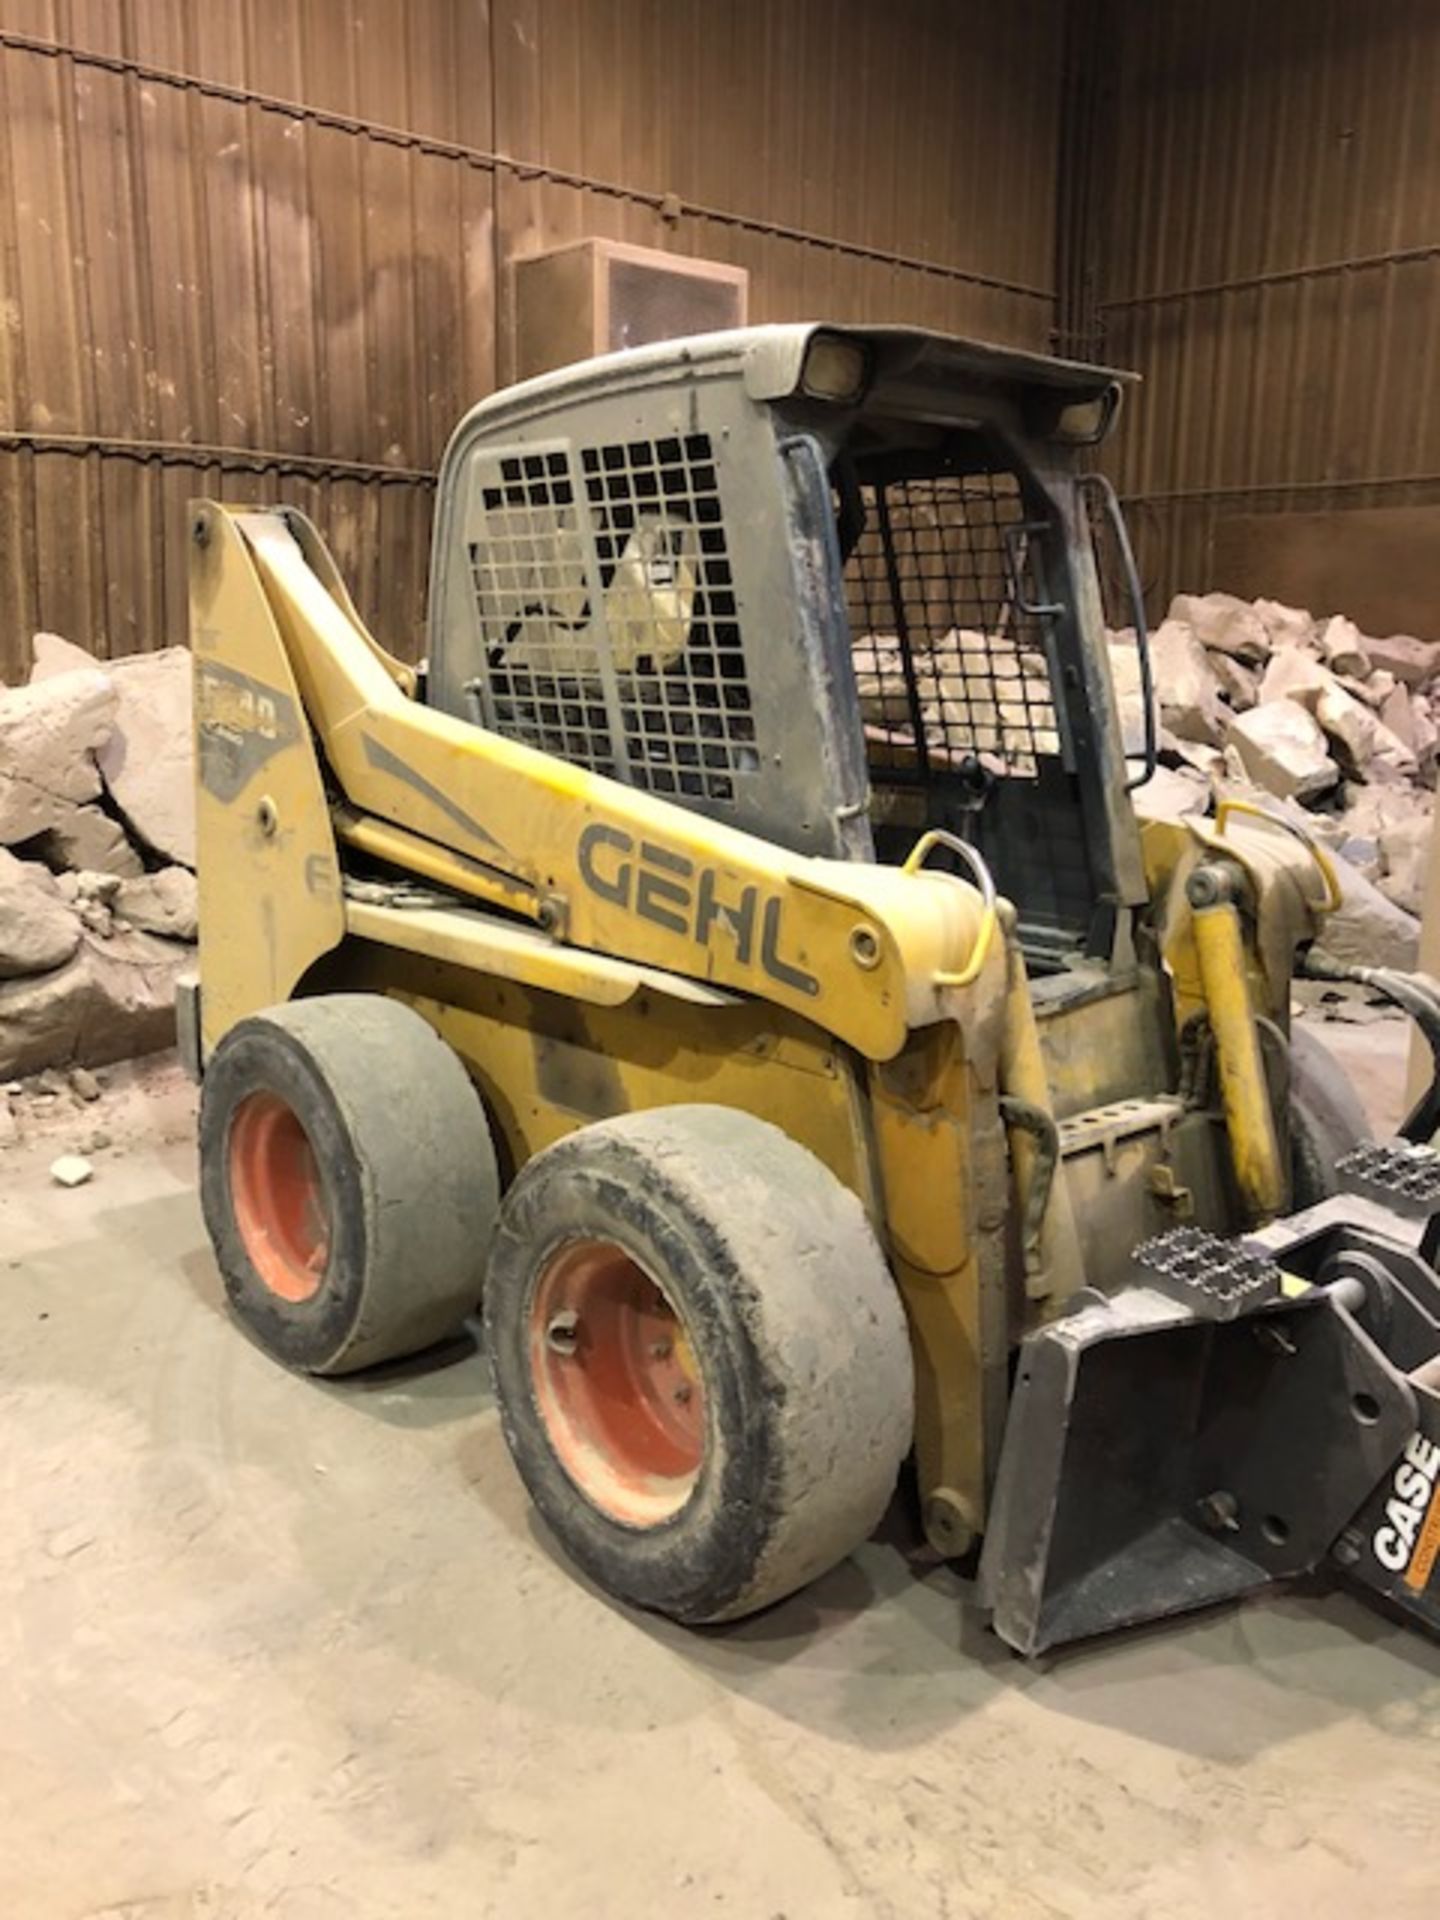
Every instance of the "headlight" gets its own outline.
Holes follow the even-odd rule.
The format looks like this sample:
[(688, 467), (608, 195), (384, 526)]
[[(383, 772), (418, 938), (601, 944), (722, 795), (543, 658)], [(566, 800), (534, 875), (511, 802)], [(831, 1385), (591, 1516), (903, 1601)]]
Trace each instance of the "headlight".
[(810, 397), (835, 402), (853, 402), (859, 399), (865, 386), (867, 371), (867, 354), (861, 343), (835, 335), (822, 333), (815, 336), (806, 351), (801, 374), (801, 390)]
[(1072, 401), (1060, 408), (1050, 435), (1064, 444), (1084, 446), (1095, 445), (1104, 438), (1110, 426), (1120, 398), (1119, 386), (1112, 384), (1093, 397)]

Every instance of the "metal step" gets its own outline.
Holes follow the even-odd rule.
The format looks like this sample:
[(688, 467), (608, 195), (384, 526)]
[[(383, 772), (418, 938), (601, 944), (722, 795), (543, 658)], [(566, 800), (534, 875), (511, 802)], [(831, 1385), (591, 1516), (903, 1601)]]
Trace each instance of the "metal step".
[(1382, 1143), (1360, 1145), (1336, 1161), (1335, 1172), (1343, 1190), (1380, 1202), (1408, 1218), (1428, 1218), (1440, 1212), (1440, 1153), (1431, 1147), (1394, 1140)]
[(1199, 1319), (1230, 1321), (1276, 1297), (1281, 1291), (1281, 1271), (1274, 1261), (1236, 1240), (1224, 1238), (1197, 1227), (1181, 1225), (1142, 1243), (1132, 1254), (1134, 1283), (1162, 1294), (1193, 1311)]

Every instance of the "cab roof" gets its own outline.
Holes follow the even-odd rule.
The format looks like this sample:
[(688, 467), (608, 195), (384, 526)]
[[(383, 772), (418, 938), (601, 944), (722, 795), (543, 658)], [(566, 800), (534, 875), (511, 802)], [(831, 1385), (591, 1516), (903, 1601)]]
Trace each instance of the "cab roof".
[(556, 411), (601, 394), (665, 384), (696, 373), (742, 375), (748, 392), (757, 400), (778, 401), (797, 393), (807, 350), (817, 335), (836, 336), (865, 346), (872, 366), (868, 394), (883, 403), (887, 391), (902, 392), (953, 385), (1046, 389), (1078, 401), (1090, 398), (1110, 387), (1137, 379), (1132, 373), (929, 330), (886, 325), (870, 327), (808, 322), (768, 324), (681, 337), (621, 350), (565, 366), (501, 390), (474, 405), (454, 429), (452, 448), (502, 424)]

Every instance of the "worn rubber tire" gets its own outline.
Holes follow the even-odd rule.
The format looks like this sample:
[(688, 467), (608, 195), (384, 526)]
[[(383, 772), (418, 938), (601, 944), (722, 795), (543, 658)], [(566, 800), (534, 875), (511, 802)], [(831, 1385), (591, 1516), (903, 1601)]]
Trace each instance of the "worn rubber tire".
[[(885, 1510), (913, 1432), (913, 1367), (906, 1321), (897, 1291), (860, 1203), (816, 1158), (770, 1124), (725, 1108), (690, 1105), (634, 1114), (588, 1126), (542, 1153), (523, 1169), (502, 1207), (485, 1286), (486, 1338), (507, 1444), (536, 1505), (570, 1557), (610, 1595), (692, 1624), (734, 1619), (779, 1600), (834, 1565), (868, 1536)], [(527, 1333), (537, 1288), (557, 1248), (588, 1238), (616, 1244), (662, 1285), (679, 1311), (705, 1394), (705, 1446), (695, 1482), (680, 1511), (651, 1526), (624, 1525), (591, 1500), (561, 1464), (537, 1402)]]
[(1365, 1110), (1347, 1074), (1316, 1036), (1296, 1027), (1290, 1037), (1290, 1106), (1292, 1206), (1297, 1211), (1329, 1197), (1339, 1190), (1334, 1173), (1335, 1160), (1358, 1143), (1373, 1138)]
[[(241, 1021), (219, 1043), (204, 1075), (200, 1108), (200, 1170), (203, 1213), (232, 1307), (256, 1340), (280, 1361), (307, 1372), (332, 1376), (420, 1350), (453, 1331), (478, 1300), (500, 1198), (495, 1154), (482, 1102), (458, 1057), (412, 1008), (376, 994), (335, 994), (282, 1005)], [(329, 1219), (328, 1249), (318, 1289), (309, 1300), (282, 1299), (259, 1275), (236, 1217), (230, 1148), (232, 1122), (243, 1101), (255, 1094), (274, 1096), (290, 1108), (308, 1136)]]

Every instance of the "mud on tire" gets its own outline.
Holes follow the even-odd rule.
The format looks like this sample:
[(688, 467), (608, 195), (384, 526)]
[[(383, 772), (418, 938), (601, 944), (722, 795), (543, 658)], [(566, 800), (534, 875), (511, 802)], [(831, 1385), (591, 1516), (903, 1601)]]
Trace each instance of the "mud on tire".
[(913, 1372), (907, 1328), (898, 1294), (859, 1201), (807, 1151), (765, 1122), (720, 1107), (688, 1106), (630, 1115), (587, 1127), (539, 1155), (521, 1173), (503, 1205), (484, 1291), (486, 1340), (509, 1449), (537, 1507), (570, 1556), (614, 1597), (694, 1623), (734, 1619), (787, 1595), (835, 1564), (867, 1536), (883, 1513), (913, 1434)]
[(286, 1364), (317, 1374), (338, 1374), (421, 1349), (454, 1330), (477, 1302), (499, 1198), (496, 1160), (483, 1104), (457, 1056), (413, 1009), (375, 994), (335, 994), (282, 1005), (241, 1021), (222, 1039), (205, 1071), (200, 1106), (201, 1205), (232, 1308), (259, 1343)]

